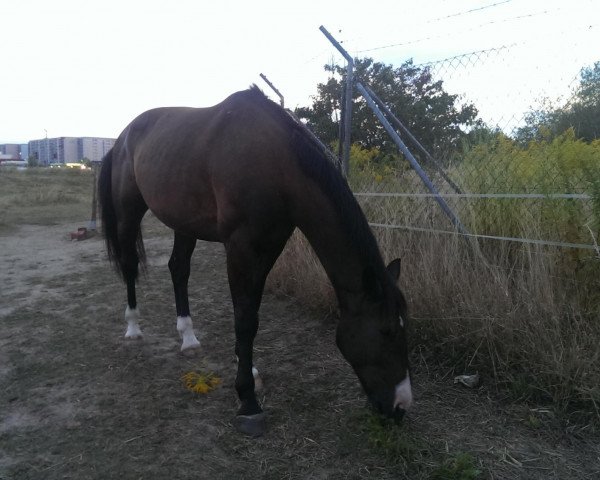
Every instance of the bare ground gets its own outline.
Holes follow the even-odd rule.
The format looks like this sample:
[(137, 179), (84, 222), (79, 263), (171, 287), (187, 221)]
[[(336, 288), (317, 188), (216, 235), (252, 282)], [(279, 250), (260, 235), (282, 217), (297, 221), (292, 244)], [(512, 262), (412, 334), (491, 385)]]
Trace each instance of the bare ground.
[[(234, 379), (232, 311), (221, 244), (199, 243), (193, 260), (190, 297), (193, 316), (202, 346), (200, 354), (192, 359), (179, 354), (171, 284), (167, 264), (172, 239), (151, 220), (145, 230), (149, 269), (138, 287), (144, 340), (129, 342), (124, 339), (125, 290), (105, 260), (102, 242), (98, 237), (79, 242), (69, 240), (68, 233), (79, 225), (23, 226), (0, 240), (0, 479), (191, 479), (296, 478), (309, 479), (378, 478), (476, 478), (505, 479), (569, 479), (600, 478), (600, 449), (598, 437), (581, 427), (556, 421), (549, 410), (508, 403), (484, 385), (474, 391), (454, 385), (446, 372), (430, 370), (415, 354), (414, 390), (417, 403), (400, 428), (381, 423), (365, 410), (365, 399), (354, 376), (334, 345), (334, 319), (323, 317), (289, 299), (266, 294), (261, 310), (261, 327), (256, 342), (256, 362), (266, 383), (261, 399), (268, 416), (268, 433), (260, 439), (249, 439), (235, 432), (231, 423), (237, 408)], [(213, 372), (224, 380), (220, 387), (204, 396), (186, 391), (180, 376), (191, 370)], [(474, 469), (468, 471), (452, 470), (452, 460), (467, 453)]]

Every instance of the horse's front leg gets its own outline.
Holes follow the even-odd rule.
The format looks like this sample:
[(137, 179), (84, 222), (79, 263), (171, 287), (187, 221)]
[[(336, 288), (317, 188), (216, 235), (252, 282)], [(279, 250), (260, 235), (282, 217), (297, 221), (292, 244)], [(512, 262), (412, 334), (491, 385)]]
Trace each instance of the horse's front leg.
[(256, 383), (254, 374), (255, 370), (253, 366), (253, 342), (258, 329), (258, 307), (261, 299), (243, 299), (232, 293), (232, 297), (236, 298), (234, 302), (235, 330), (236, 339), (235, 352), (238, 358), (238, 365), (235, 386), (241, 404), (235, 420), (235, 426), (239, 431), (252, 436), (258, 436), (265, 432), (265, 417), (262, 409), (256, 397)]
[(177, 328), (182, 340), (181, 351), (185, 353), (199, 348), (200, 344), (194, 332), (190, 312), (188, 296), (188, 281), (190, 273), (190, 263), (197, 239), (175, 232), (175, 236), (173, 250), (168, 264), (171, 274), (174, 290), (177, 315)]
[(270, 238), (252, 242), (241, 230), (226, 243), (228, 276), (234, 309), (235, 331), (236, 339), (235, 352), (238, 358), (238, 365), (235, 386), (241, 404), (235, 420), (235, 427), (243, 433), (253, 436), (263, 435), (265, 428), (265, 416), (256, 396), (255, 390), (258, 385), (254, 378), (259, 374), (253, 366), (253, 342), (258, 330), (259, 320), (258, 313), (267, 276), (292, 231), (287, 229), (277, 235), (272, 234)]

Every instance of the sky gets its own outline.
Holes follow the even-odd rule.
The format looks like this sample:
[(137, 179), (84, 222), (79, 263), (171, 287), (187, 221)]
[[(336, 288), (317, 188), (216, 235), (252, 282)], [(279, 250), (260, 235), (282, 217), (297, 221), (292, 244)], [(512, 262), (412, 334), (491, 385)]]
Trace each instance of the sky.
[(116, 137), (140, 112), (159, 106), (209, 106), (254, 83), (276, 99), (259, 75), (263, 72), (284, 95), (287, 107), (308, 106), (318, 84), (328, 78), (322, 66), (336, 62), (343, 65), (343, 59), (318, 29), (323, 24), (354, 56), (367, 57), (398, 66), (411, 57), (418, 64), (476, 51), (511, 46), (497, 61), (450, 75), (444, 81), (451, 93), (464, 94), (481, 104), (482, 115), (501, 117), (506, 112), (522, 110), (543, 94), (555, 98), (568, 95), (567, 88), (582, 67), (600, 60), (600, 0), (463, 0), (375, 0), (368, 2), (328, 0), (293, 2), (278, 1), (188, 0), (104, 0), (97, 2), (78, 0), (19, 0), (0, 3), (0, 143), (21, 143), (45, 137), (74, 136)]

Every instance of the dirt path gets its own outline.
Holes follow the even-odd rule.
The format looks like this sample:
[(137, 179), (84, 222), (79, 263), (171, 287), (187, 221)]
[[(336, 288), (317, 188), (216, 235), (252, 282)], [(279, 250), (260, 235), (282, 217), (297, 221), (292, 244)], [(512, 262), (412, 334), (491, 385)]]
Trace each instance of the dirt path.
[[(149, 271), (140, 284), (139, 295), (144, 341), (127, 343), (122, 337), (125, 327), (123, 318), (125, 291), (106, 262), (100, 238), (73, 243), (67, 236), (78, 225), (23, 226), (14, 234), (0, 239), (0, 479), (14, 479), (315, 478), (476, 478), (511, 479), (567, 479), (600, 478), (600, 449), (598, 440), (579, 427), (558, 428), (548, 411), (499, 403), (483, 388), (475, 392), (457, 387), (442, 373), (418, 369), (415, 376), (416, 406), (400, 428), (382, 425), (364, 411), (365, 400), (355, 377), (334, 346), (334, 321), (317, 316), (288, 299), (266, 295), (261, 310), (261, 327), (256, 344), (256, 359), (267, 386), (260, 398), (268, 414), (269, 430), (263, 438), (251, 440), (236, 433), (230, 423), (238, 407), (233, 386), (235, 371), (233, 352), (232, 313), (221, 245), (198, 243), (190, 286), (191, 307), (203, 349), (196, 359), (180, 356), (170, 279), (166, 265), (172, 241), (165, 231), (150, 222), (145, 232)], [(180, 377), (191, 370), (212, 371), (224, 380), (218, 389), (204, 396), (186, 391)], [(466, 453), (473, 471), (459, 468), (461, 455)]]

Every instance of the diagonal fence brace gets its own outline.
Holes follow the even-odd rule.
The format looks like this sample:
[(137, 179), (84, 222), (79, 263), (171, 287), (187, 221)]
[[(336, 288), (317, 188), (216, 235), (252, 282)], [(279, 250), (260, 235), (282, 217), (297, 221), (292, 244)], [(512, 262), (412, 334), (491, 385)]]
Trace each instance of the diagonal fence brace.
[(359, 91), (391, 137), (398, 147), (401, 152), (407, 159), (411, 165), (427, 188), (433, 193), (436, 201), (450, 220), (458, 232), (465, 235), (469, 233), (462, 224), (457, 216), (445, 201), (418, 162), (404, 143), (398, 134), (381, 111), (377, 104), (361, 82), (356, 82), (356, 86)]

